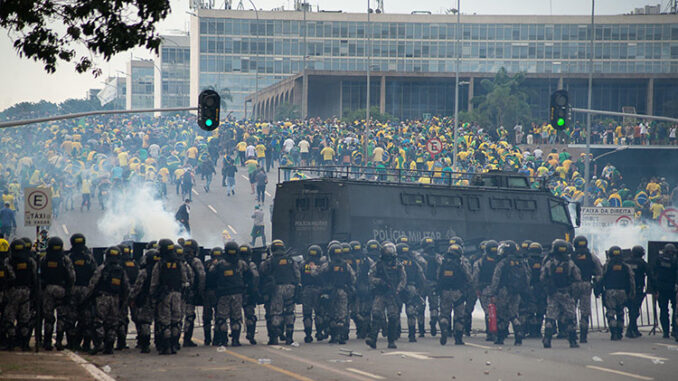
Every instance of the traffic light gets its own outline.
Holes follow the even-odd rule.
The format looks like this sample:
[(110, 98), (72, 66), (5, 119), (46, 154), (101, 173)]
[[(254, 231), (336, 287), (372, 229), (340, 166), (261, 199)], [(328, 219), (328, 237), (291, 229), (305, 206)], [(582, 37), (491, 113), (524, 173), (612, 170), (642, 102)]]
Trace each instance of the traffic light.
[(202, 130), (213, 131), (219, 126), (220, 98), (219, 94), (213, 90), (205, 90), (200, 93), (198, 100), (198, 124)]
[(551, 95), (550, 108), (550, 125), (557, 130), (564, 130), (568, 128), (569, 108), (569, 99), (567, 90), (557, 90)]

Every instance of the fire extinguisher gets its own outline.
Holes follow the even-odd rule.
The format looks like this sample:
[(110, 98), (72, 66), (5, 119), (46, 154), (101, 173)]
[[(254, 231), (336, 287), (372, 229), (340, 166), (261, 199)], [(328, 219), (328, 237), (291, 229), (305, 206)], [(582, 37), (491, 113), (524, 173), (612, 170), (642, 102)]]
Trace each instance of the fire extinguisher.
[(497, 317), (496, 306), (493, 302), (488, 305), (488, 325), (489, 333), (493, 334), (497, 333)]

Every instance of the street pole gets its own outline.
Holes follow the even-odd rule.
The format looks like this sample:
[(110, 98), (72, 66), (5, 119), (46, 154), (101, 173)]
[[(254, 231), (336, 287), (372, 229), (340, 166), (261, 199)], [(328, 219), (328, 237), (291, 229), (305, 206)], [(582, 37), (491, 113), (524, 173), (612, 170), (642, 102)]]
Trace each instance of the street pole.
[(256, 109), (256, 113), (253, 112), (253, 117), (256, 121), (260, 112), (258, 102), (259, 80), (259, 49), (260, 37), (259, 29), (260, 27), (259, 22), (258, 11), (256, 6), (252, 0), (248, 0), (253, 7), (255, 12), (256, 22), (256, 38), (255, 61), (255, 96), (255, 106), (253, 106), (253, 111)]
[(457, 14), (456, 37), (456, 42), (455, 47), (457, 55), (456, 59), (455, 82), (455, 96), (454, 115), (453, 138), (453, 169), (457, 171), (457, 155), (458, 151), (457, 144), (458, 127), (459, 93), (459, 73), (461, 54), (460, 37), (461, 33), (460, 26), (460, 0), (457, 0)]
[(367, 58), (366, 81), (366, 117), (364, 135), (364, 156), (363, 161), (366, 165), (368, 158), (368, 138), (370, 126), (370, 81), (371, 49), (371, 39), (370, 6), (370, 2), (371, 1), (367, 0)]
[[(591, 133), (591, 113), (587, 113), (586, 126), (587, 131), (586, 134), (586, 148), (585, 161), (584, 206), (589, 206), (589, 196), (588, 192), (590, 179), (590, 155)], [(594, 22), (595, 0), (592, 0), (591, 22), (590, 41), (588, 88), (588, 110), (592, 109), (592, 92), (593, 70), (594, 42), (594, 35), (595, 33)]]

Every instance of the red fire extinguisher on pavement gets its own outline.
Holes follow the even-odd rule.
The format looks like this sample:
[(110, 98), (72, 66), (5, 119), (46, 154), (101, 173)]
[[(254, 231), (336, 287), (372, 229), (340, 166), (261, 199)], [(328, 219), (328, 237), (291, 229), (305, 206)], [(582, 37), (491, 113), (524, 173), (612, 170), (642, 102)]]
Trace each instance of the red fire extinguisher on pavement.
[(497, 317), (496, 306), (493, 302), (488, 305), (488, 325), (489, 333), (496, 334), (498, 329), (497, 328)]

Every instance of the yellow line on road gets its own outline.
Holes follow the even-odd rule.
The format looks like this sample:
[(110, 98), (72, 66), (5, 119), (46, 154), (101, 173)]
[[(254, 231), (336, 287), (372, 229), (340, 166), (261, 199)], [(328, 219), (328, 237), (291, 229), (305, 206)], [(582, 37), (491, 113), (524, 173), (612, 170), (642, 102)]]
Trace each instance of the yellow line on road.
[[(225, 349), (223, 353), (228, 354), (241, 360), (249, 362), (253, 364), (262, 366), (274, 371), (285, 375), (291, 378), (301, 381), (315, 381), (312, 379), (288, 370), (269, 364), (262, 364), (257, 360), (253, 358)], [(204, 344), (204, 341), (194, 338), (193, 340), (201, 344)]]
[(285, 352), (268, 348), (266, 350), (277, 355), (282, 357), (309, 365), (346, 377), (361, 381), (371, 381), (371, 378), (362, 377), (352, 373), (347, 372), (316, 362)]
[(358, 369), (352, 368), (346, 368), (346, 370), (377, 380), (381, 380), (385, 379), (385, 377), (367, 372)]
[(641, 380), (645, 380), (647, 381), (654, 380), (654, 378), (626, 372), (621, 371), (613, 369), (606, 368), (590, 365), (585, 366), (590, 369), (598, 370), (606, 372), (625, 376)]
[(238, 234), (236, 230), (230, 225), (227, 225), (228, 227), (233, 233), (237, 235)]
[(218, 214), (217, 210), (211, 205), (208, 204), (208, 207), (213, 213)]
[(484, 349), (498, 349), (495, 347), (487, 346), (473, 343), (465, 342), (464, 344), (467, 346), (479, 348)]

